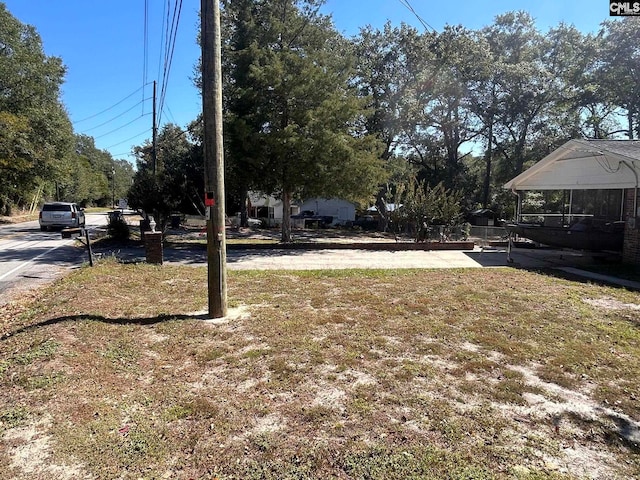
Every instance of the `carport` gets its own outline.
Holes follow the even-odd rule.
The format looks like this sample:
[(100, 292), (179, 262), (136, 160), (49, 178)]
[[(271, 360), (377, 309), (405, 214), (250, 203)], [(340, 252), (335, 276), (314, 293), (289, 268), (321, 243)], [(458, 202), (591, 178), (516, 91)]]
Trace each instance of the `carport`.
[(569, 206), (575, 192), (601, 190), (610, 191), (621, 190), (620, 220), (625, 220), (625, 228), (623, 254), (623, 262), (640, 264), (640, 224), (638, 206), (638, 192), (640, 172), (640, 140), (597, 140), (575, 139), (569, 141), (545, 157), (530, 168), (503, 186), (518, 196), (518, 220), (523, 216), (520, 192), (529, 191), (556, 190), (569, 192)]

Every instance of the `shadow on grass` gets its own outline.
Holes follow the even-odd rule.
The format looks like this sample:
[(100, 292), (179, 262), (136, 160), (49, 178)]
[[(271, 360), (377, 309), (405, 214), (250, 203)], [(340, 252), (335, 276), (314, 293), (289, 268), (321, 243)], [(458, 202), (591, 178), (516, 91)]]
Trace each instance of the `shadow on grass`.
[(599, 418), (597, 419), (592, 418), (588, 419), (575, 412), (566, 413), (566, 416), (570, 421), (578, 426), (592, 435), (599, 435), (602, 442), (606, 443), (610, 447), (624, 448), (637, 455), (640, 454), (640, 426), (629, 418), (622, 414), (614, 413), (609, 409), (598, 408), (598, 413), (603, 415), (615, 425), (614, 427)]
[(5, 341), (12, 337), (23, 333), (27, 333), (44, 327), (66, 322), (81, 321), (92, 321), (115, 325), (135, 325), (144, 326), (157, 324), (170, 321), (205, 320), (211, 319), (207, 313), (197, 314), (187, 315), (183, 314), (175, 315), (164, 314), (153, 317), (125, 318), (109, 318), (99, 315), (72, 315), (53, 318), (19, 328), (11, 332), (4, 333), (0, 338), (0, 341)]

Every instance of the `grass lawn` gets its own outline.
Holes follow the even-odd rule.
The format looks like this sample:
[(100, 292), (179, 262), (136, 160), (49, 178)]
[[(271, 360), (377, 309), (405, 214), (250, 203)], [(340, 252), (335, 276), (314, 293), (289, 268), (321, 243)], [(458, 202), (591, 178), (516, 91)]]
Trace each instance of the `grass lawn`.
[(207, 308), (206, 268), (120, 264), (108, 261), (79, 269), (54, 284), (0, 309), (0, 478), (31, 479), (439, 479), (479, 480), (484, 479), (631, 479), (640, 477), (640, 294), (513, 269), (274, 272), (228, 272), (230, 319), (209, 322), (193, 313)]

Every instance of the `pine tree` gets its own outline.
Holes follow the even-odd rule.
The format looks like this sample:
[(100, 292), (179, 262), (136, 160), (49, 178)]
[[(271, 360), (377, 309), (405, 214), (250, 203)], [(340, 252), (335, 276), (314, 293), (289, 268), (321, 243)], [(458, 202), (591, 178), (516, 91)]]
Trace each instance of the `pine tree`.
[(289, 242), (291, 238), (289, 213), (292, 199), (316, 196), (355, 199), (371, 196), (383, 175), (379, 155), (379, 143), (364, 134), (362, 106), (352, 87), (352, 62), (348, 42), (337, 33), (329, 17), (318, 15), (319, 0), (276, 0), (268, 2), (253, 0), (235, 0), (224, 5), (223, 14), (226, 34), (224, 63), (226, 67), (225, 103), (227, 114), (227, 142), (232, 172), (242, 177), (244, 185), (282, 197), (283, 203), (282, 242)]

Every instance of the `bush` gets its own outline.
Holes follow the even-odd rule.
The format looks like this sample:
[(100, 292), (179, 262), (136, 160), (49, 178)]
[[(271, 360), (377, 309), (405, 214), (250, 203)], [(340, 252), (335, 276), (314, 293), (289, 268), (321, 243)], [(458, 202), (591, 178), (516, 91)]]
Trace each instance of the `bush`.
[(107, 226), (107, 232), (110, 237), (116, 240), (128, 240), (130, 236), (130, 228), (122, 216), (114, 217), (110, 218), (109, 222)]

